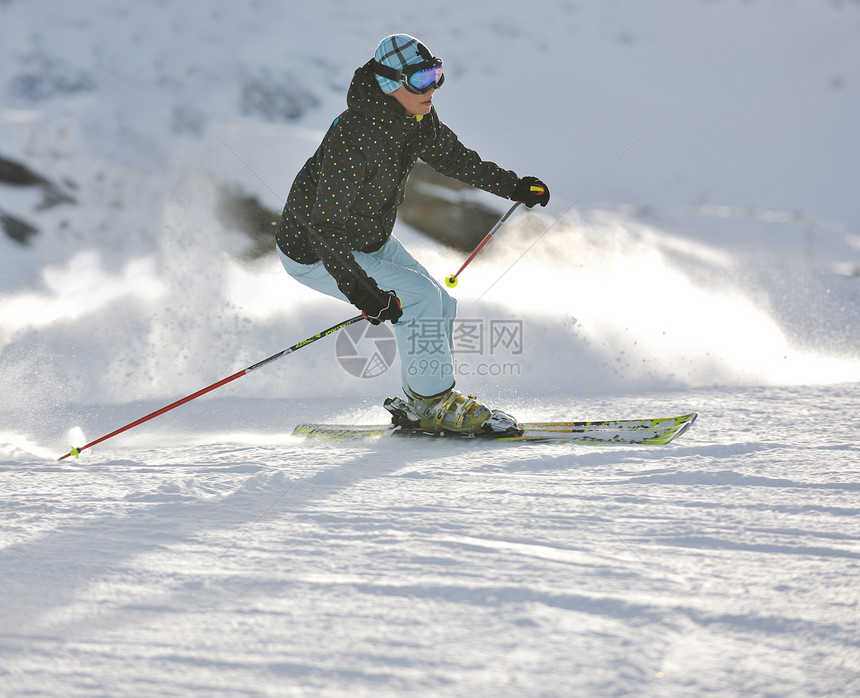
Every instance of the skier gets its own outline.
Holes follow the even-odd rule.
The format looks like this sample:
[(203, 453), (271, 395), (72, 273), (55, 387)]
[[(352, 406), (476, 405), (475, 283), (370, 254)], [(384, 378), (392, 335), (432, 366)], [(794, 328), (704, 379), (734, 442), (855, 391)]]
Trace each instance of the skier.
[[(335, 119), (317, 150), (298, 173), (291, 188), (276, 235), (279, 257), (288, 274), (306, 286), (354, 304), (372, 324), (391, 321), (401, 359), (402, 388), (423, 429), (477, 432), (492, 412), (473, 396), (465, 396), (455, 389), (452, 332), (457, 303), (392, 234), (397, 208), (403, 201), (407, 178), (419, 158), (443, 174), (499, 196), (531, 206), (548, 204), (549, 190), (537, 177), (519, 177), (465, 147), (437, 115), (432, 99), (444, 81), (443, 64), (422, 42), (407, 34), (393, 34), (381, 40), (373, 58), (355, 71), (347, 96), (348, 109)], [(416, 327), (426, 322), (437, 323), (445, 341), (431, 343), (413, 341)]]

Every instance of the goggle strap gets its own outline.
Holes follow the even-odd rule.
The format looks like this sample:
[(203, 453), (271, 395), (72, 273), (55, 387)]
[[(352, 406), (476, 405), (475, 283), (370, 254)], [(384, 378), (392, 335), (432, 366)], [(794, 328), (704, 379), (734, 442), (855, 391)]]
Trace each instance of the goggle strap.
[(376, 74), (399, 83), (402, 82), (404, 76), (402, 72), (396, 69), (386, 65), (374, 59), (373, 60), (372, 65)]

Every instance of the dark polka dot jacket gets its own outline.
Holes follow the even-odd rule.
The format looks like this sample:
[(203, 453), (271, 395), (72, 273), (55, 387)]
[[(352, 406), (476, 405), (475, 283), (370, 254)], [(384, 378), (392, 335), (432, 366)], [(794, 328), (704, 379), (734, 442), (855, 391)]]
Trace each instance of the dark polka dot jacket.
[(512, 198), (518, 178), (516, 174), (480, 157), (476, 152), (464, 146), (451, 129), (439, 120), (434, 106), (424, 118), (405, 117), (399, 104), (381, 91), (369, 63), (356, 71), (347, 95), (348, 109), (333, 122), (318, 149), (299, 172), (291, 188), (276, 235), (277, 244), (286, 255), (299, 263), (308, 264), (321, 260), (347, 298), (351, 298), (353, 290), (372, 282), (354, 260), (351, 251), (375, 252), (389, 239), (395, 222), (396, 210), (403, 200), (407, 178), (419, 158), (441, 173), (505, 198)]

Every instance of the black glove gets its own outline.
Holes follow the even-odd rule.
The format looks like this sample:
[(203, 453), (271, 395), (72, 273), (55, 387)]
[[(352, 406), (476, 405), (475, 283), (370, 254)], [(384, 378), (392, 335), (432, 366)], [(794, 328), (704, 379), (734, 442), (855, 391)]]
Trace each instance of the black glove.
[(512, 199), (521, 202), (530, 208), (538, 204), (542, 206), (546, 206), (550, 198), (549, 188), (540, 180), (534, 177), (527, 176), (520, 179), (517, 183)]
[(377, 287), (373, 280), (369, 279), (370, 284), (361, 286), (352, 292), (351, 301), (362, 313), (366, 319), (374, 325), (378, 325), (387, 320), (396, 324), (402, 314), (402, 305), (400, 300), (393, 291), (383, 291)]

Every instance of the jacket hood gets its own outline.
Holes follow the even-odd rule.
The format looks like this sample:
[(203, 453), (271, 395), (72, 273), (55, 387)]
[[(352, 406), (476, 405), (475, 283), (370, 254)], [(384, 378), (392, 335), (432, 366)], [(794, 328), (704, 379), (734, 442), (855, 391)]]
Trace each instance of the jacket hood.
[(422, 124), (426, 121), (432, 122), (436, 120), (435, 113), (435, 107), (431, 107), (430, 119), (425, 118), (420, 120), (405, 116), (395, 98), (383, 93), (375, 77), (372, 66), (372, 60), (355, 71), (347, 96), (347, 104), (350, 111), (358, 113), (368, 118), (383, 122), (394, 128), (417, 134), (421, 131)]

